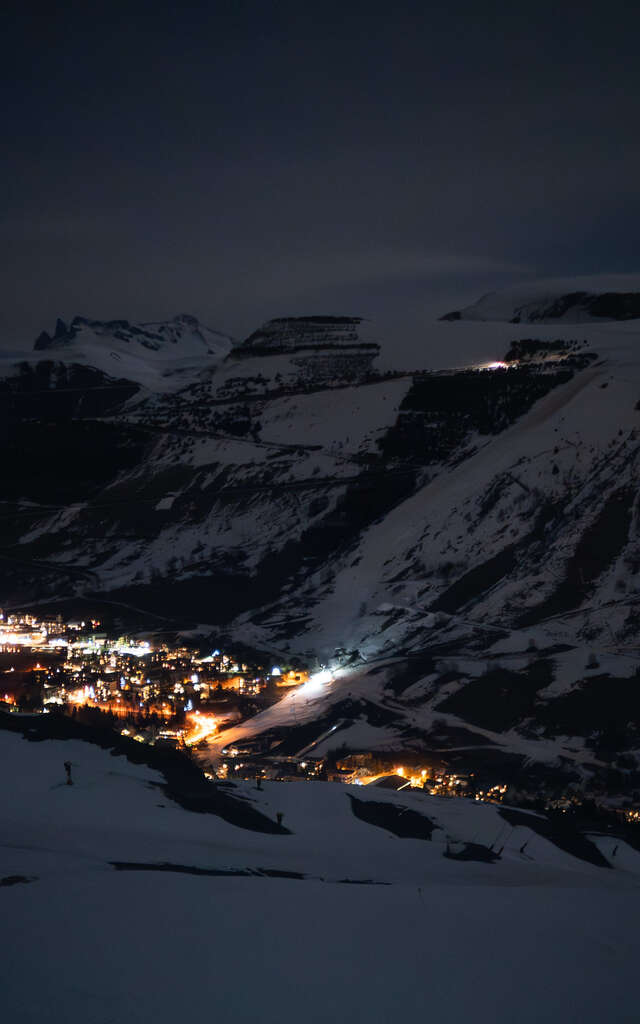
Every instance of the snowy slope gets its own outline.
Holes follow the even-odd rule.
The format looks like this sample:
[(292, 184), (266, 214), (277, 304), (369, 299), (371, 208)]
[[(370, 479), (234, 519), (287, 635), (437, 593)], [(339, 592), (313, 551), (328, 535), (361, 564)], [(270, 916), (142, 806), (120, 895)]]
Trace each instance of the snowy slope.
[(97, 369), (110, 377), (124, 378), (154, 390), (161, 391), (175, 389), (184, 383), (185, 375), (213, 368), (230, 350), (233, 339), (200, 324), (196, 318), (187, 314), (180, 314), (168, 322), (150, 323), (131, 323), (125, 320), (99, 321), (77, 316), (67, 325), (59, 319), (53, 336), (43, 332), (35, 342), (35, 351), (42, 353), (40, 359), (52, 359)]
[[(557, 612), (577, 610), (587, 602), (577, 599), (566, 608), (544, 604), (557, 592), (577, 547), (606, 513), (612, 495), (625, 494), (629, 523), (616, 537), (609, 563), (604, 559), (599, 575), (594, 568), (593, 588), (587, 588), (588, 607), (567, 629), (572, 638), (588, 618), (599, 633), (598, 609), (613, 604), (607, 611), (607, 630), (619, 631), (622, 641), (635, 587), (628, 574), (634, 571), (637, 528), (636, 502), (640, 380), (640, 363), (632, 334), (599, 331), (598, 359), (542, 398), (515, 423), (498, 433), (473, 436), (467, 457), (429, 477), (422, 487), (361, 534), (357, 544), (334, 566), (332, 585), (321, 594), (321, 570), (305, 582), (303, 593), (314, 614), (301, 642), (313, 635), (315, 648), (326, 658), (337, 647), (359, 650), (368, 657), (384, 653), (387, 642), (396, 648), (403, 631), (414, 633), (421, 616), (430, 632), (434, 609), (462, 614), (482, 624), (511, 628), (530, 611), (542, 620)], [(514, 551), (503, 571), (487, 568), (487, 581), (455, 596), (454, 583), (507, 549)], [(407, 621), (386, 630), (369, 618), (385, 603), (406, 611)], [(549, 516), (541, 535), (534, 525), (544, 508)], [(629, 641), (635, 644), (635, 632), (631, 626)]]
[[(638, 853), (620, 842), (614, 871), (578, 860), (522, 824), (511, 828), (493, 807), (328, 784), (267, 784), (262, 794), (244, 785), (232, 791), (270, 816), (281, 810), (291, 833), (271, 836), (231, 826), (213, 815), (186, 812), (161, 793), (159, 774), (81, 742), (30, 742), (0, 732), (2, 768), (16, 779), (13, 791), (4, 787), (0, 878), (2, 882), (3, 1008), (11, 1024), (110, 1024), (164, 1024), (185, 1013), (200, 1016), (211, 1013), (221, 1022), (258, 1019), (269, 1022), (367, 1020), (380, 1024), (430, 1014), (442, 1022), (484, 1021), (632, 1022), (636, 1017), (634, 992), (637, 955)], [(402, 838), (351, 813), (351, 796), (365, 805), (388, 804), (432, 821), (431, 840)], [(497, 862), (458, 861), (443, 856), (448, 842), (453, 851), (470, 842), (504, 846)], [(172, 865), (181, 871), (114, 870), (114, 860), (148, 866)], [(64, 786), (62, 761), (73, 760), (75, 785)], [(302, 878), (265, 877), (267, 871), (298, 872)], [(215, 872), (252, 872), (247, 876), (216, 876)], [(388, 883), (344, 885), (345, 879)]]
[(543, 323), (547, 322), (575, 324), (640, 318), (640, 275), (595, 276), (539, 281), (484, 295), (479, 301), (458, 311), (446, 314), (442, 319), (481, 321), (507, 321), (513, 323)]
[[(230, 359), (194, 379), (192, 371), (198, 364), (191, 360), (187, 381), (167, 354), (167, 344), (152, 356), (147, 373), (160, 376), (146, 385), (155, 392), (129, 397), (101, 425), (117, 431), (128, 448), (139, 447), (141, 457), (134, 467), (104, 481), (106, 485), (90, 503), (81, 500), (25, 523), (19, 541), (26, 561), (35, 548), (57, 548), (55, 563), (80, 565), (93, 572), (99, 564), (101, 587), (110, 590), (167, 573), (168, 562), (186, 578), (226, 568), (232, 561), (246, 572), (254, 571), (267, 556), (329, 514), (362, 470), (362, 459), (377, 458), (377, 441), (393, 423), (411, 380), (374, 377), (361, 387), (362, 365), (368, 366), (378, 348), (373, 344), (363, 365), (360, 355), (336, 350), (331, 333), (327, 345), (317, 344), (311, 352)], [(139, 508), (140, 535), (137, 543), (114, 544), (111, 540), (124, 531), (131, 542), (131, 506)], [(76, 337), (53, 348), (69, 360), (79, 342)], [(73, 411), (86, 419), (96, 397), (86, 402), (80, 394)], [(256, 534), (256, 522), (271, 522), (271, 534)], [(131, 357), (126, 368), (128, 379), (145, 377), (129, 368)], [(56, 394), (57, 378), (48, 378), (49, 389)], [(65, 394), (82, 390), (64, 382)], [(142, 360), (148, 355), (135, 341)], [(20, 377), (11, 388), (23, 385)], [(34, 387), (28, 379), (24, 391)]]

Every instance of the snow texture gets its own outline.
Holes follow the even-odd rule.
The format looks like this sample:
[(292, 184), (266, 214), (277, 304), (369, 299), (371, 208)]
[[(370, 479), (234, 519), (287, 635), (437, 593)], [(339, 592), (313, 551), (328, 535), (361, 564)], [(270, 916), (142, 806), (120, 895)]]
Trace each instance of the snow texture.
[[(496, 808), (411, 794), (319, 783), (267, 783), (261, 793), (244, 783), (232, 791), (272, 817), (280, 810), (291, 834), (265, 835), (234, 827), (214, 816), (183, 811), (163, 794), (157, 773), (81, 742), (28, 742), (14, 735), (0, 734), (3, 777), (15, 780), (1, 791), (3, 834), (0, 850), (3, 1012), (10, 1024), (170, 1024), (186, 1015), (220, 1021), (313, 1022), (360, 1020), (382, 1024), (425, 1017), (448, 1023), (497, 1021), (620, 1024), (637, 1020), (635, 989), (639, 943), (637, 925), (639, 855), (629, 848), (617, 851), (614, 870), (590, 865), (560, 850), (525, 826), (508, 827)], [(406, 808), (428, 817), (436, 825), (430, 841), (399, 837), (352, 815), (351, 797)], [(443, 857), (447, 842), (453, 851), (469, 842), (504, 846), (501, 859), (491, 864)], [(112, 861), (179, 866), (183, 871), (115, 870)], [(254, 872), (244, 877), (184, 873), (188, 869)], [(64, 785), (63, 761), (73, 761), (74, 786)], [(268, 871), (300, 872), (305, 878), (265, 877)], [(611, 857), (611, 841), (603, 836), (597, 843)]]

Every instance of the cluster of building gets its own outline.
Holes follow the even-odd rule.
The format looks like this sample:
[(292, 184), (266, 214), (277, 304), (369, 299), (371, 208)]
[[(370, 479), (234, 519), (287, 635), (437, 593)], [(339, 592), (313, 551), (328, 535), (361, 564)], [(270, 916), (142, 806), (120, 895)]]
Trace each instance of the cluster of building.
[(370, 753), (359, 753), (346, 756), (337, 762), (336, 768), (346, 783), (358, 785), (380, 784), (399, 790), (407, 788), (421, 789), (435, 796), (461, 796), (485, 802), (501, 802), (507, 790), (507, 785), (499, 784), (482, 789), (477, 787), (474, 773), (464, 773), (452, 772), (443, 763), (427, 763), (407, 765), (399, 765), (383, 757), (376, 756)]
[[(0, 709), (47, 712), (57, 709), (81, 720), (104, 722), (141, 743), (203, 748), (199, 759), (210, 778), (226, 779), (325, 780), (354, 785), (379, 785), (399, 790), (406, 788), (420, 789), (434, 796), (465, 797), (483, 802), (502, 803), (509, 789), (505, 783), (481, 781), (473, 772), (452, 771), (444, 762), (398, 763), (389, 755), (363, 752), (324, 757), (309, 753), (318, 745), (317, 739), (294, 754), (282, 754), (281, 738), (267, 733), (221, 749), (215, 739), (219, 731), (243, 721), (279, 700), (287, 688), (314, 685), (323, 673), (310, 674), (301, 667), (253, 663), (221, 649), (205, 650), (188, 647), (174, 637), (169, 640), (153, 633), (145, 639), (126, 635), (113, 636), (98, 619), (63, 621), (61, 616), (0, 613)], [(567, 812), (579, 809), (583, 798), (573, 793), (551, 798), (546, 807)], [(640, 803), (636, 802), (618, 811), (627, 823), (640, 823)]]
[[(202, 651), (149, 634), (149, 639), (110, 635), (96, 618), (64, 622), (61, 616), (4, 615), (0, 612), (0, 706), (49, 711), (57, 708), (82, 719), (100, 710), (120, 733), (145, 743), (192, 747), (203, 746), (222, 729), (251, 716), (279, 699), (284, 689), (309, 683), (309, 673), (302, 668), (250, 663), (220, 649)], [(222, 749), (222, 756), (214, 765), (208, 764), (210, 777), (225, 779), (327, 780), (359, 785), (377, 783), (397, 788), (419, 788), (438, 796), (469, 796), (479, 800), (501, 801), (507, 786), (496, 785), (486, 791), (475, 788), (473, 776), (454, 773), (441, 764), (398, 765), (369, 753), (355, 753), (336, 761), (308, 754), (306, 748), (294, 757), (270, 752), (262, 736), (252, 741)]]
[(324, 758), (301, 758), (279, 755), (272, 756), (264, 755), (254, 756), (243, 748), (232, 746), (222, 750), (223, 759), (214, 766), (209, 764), (209, 777), (224, 780), (228, 779), (288, 781), (336, 781)]
[(308, 680), (308, 673), (301, 669), (249, 663), (219, 649), (207, 652), (152, 638), (144, 640), (124, 635), (110, 636), (96, 619), (64, 622), (60, 616), (0, 615), (0, 705), (47, 711), (57, 707), (77, 716), (85, 709), (98, 709), (118, 721), (122, 733), (144, 742), (193, 746), (213, 735), (221, 725), (239, 721), (279, 698), (283, 687), (298, 686)]
[(399, 765), (387, 756), (364, 752), (345, 755), (338, 759), (312, 756), (308, 754), (286, 756), (276, 753), (271, 755), (265, 750), (263, 741), (259, 738), (222, 748), (221, 754), (223, 759), (214, 766), (209, 763), (209, 777), (220, 779), (268, 779), (281, 781), (324, 780), (357, 786), (378, 785), (398, 791), (408, 788), (421, 790), (435, 796), (446, 797), (464, 797), (481, 802), (501, 803), (508, 789), (507, 785), (500, 783), (480, 788), (474, 773), (453, 772), (441, 763)]

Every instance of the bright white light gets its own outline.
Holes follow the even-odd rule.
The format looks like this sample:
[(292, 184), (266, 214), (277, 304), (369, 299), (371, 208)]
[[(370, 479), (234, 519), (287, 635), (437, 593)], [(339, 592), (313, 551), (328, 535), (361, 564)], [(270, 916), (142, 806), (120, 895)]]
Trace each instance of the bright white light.
[(144, 643), (139, 645), (123, 646), (116, 646), (115, 649), (119, 654), (129, 655), (137, 657), (141, 657), (149, 654), (150, 649), (148, 643)]
[(318, 672), (311, 675), (308, 681), (299, 688), (296, 693), (306, 697), (317, 694), (322, 691), (323, 687), (327, 684), (333, 681), (333, 674), (327, 669), (323, 669)]
[(191, 683), (196, 684), (198, 683), (199, 679), (198, 674), (194, 672), (191, 676)]
[(271, 676), (281, 676), (281, 669), (277, 666), (273, 666), (271, 670)]
[(323, 669), (318, 672), (311, 675), (309, 681), (311, 683), (322, 685), (333, 681), (333, 674), (327, 669)]

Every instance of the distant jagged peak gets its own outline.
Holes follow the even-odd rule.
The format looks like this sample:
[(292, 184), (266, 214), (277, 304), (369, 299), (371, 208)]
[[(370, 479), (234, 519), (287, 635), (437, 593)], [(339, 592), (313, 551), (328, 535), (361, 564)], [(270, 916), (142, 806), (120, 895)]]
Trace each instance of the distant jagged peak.
[(131, 349), (132, 354), (142, 355), (141, 349), (158, 357), (179, 358), (206, 354), (221, 357), (231, 348), (234, 340), (199, 323), (198, 318), (182, 312), (168, 321), (152, 322), (132, 322), (126, 319), (98, 320), (76, 315), (68, 324), (58, 317), (53, 335), (43, 331), (36, 340), (34, 347), (36, 351), (74, 347), (82, 348), (85, 343), (120, 347), (123, 343)]
[(153, 391), (171, 391), (197, 379), (200, 375), (216, 369), (233, 345), (233, 339), (201, 324), (195, 316), (182, 313), (167, 321), (151, 322), (133, 322), (125, 319), (99, 320), (77, 315), (68, 323), (58, 318), (53, 335), (43, 331), (35, 342), (36, 361), (43, 360), (90, 367), (112, 378), (129, 380)]
[(303, 351), (347, 349), (364, 349), (378, 353), (379, 345), (372, 338), (369, 332), (369, 324), (362, 317), (325, 315), (314, 315), (310, 316), (280, 317), (268, 321), (233, 350), (235, 354), (270, 354)]
[(608, 276), (588, 277), (536, 282), (485, 295), (474, 304), (442, 315), (441, 320), (494, 321), (516, 323), (583, 323), (640, 319), (640, 275), (621, 275), (617, 277)]

